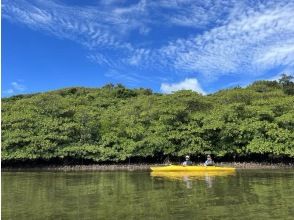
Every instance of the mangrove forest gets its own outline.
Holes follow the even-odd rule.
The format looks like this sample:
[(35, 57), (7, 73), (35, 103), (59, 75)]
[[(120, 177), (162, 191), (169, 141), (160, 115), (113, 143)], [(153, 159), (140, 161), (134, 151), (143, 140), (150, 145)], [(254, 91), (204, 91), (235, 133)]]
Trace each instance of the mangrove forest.
[(259, 158), (268, 160), (270, 158), (294, 158), (294, 85), (291, 76), (284, 75), (277, 81), (256, 81), (245, 88), (237, 87), (223, 90), (207, 95), (202, 95), (196, 92), (184, 90), (168, 94), (155, 93), (148, 89), (129, 89), (120, 84), (115, 85), (109, 84), (101, 88), (88, 88), (76, 87), (41, 93), (12, 96), (7, 98), (2, 98), (2, 164), (13, 162), (40, 161), (86, 161), (94, 163), (107, 163), (124, 162), (138, 160), (145, 162), (151, 161), (162, 162), (167, 158), (179, 158), (188, 153), (193, 158), (201, 157), (208, 153), (212, 154), (216, 158)]

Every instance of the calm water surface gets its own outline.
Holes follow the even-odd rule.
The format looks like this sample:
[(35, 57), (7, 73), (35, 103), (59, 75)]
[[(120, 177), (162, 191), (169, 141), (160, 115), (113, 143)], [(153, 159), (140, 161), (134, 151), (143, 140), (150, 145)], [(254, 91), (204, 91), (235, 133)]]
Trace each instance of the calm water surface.
[(148, 172), (44, 172), (2, 172), (2, 219), (109, 219), (202, 219), (294, 219), (294, 169), (290, 170), (262, 170), (240, 171), (236, 173), (222, 176), (205, 174), (196, 176), (183, 175), (177, 176), (152, 175)]

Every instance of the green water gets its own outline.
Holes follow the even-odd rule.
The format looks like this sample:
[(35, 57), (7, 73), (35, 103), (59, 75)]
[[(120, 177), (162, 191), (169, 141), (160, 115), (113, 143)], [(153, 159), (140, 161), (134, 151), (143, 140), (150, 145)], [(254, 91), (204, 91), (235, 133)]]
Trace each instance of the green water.
[(238, 171), (235, 175), (223, 176), (205, 176), (194, 178), (187, 176), (177, 179), (165, 177), (152, 177), (149, 172), (43, 172), (2, 172), (2, 219), (114, 219), (233, 219), (294, 219), (294, 170), (256, 170), (252, 171)]

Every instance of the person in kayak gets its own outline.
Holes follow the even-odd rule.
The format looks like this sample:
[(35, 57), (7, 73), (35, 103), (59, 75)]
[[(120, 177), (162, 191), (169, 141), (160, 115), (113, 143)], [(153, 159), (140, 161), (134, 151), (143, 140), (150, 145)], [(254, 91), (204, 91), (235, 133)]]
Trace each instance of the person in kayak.
[(191, 166), (192, 165), (192, 161), (190, 161), (190, 157), (188, 155), (184, 158), (186, 159), (182, 164), (182, 165), (187, 166)]
[(213, 166), (214, 165), (214, 161), (212, 159), (210, 155), (209, 156), (208, 154), (207, 159), (204, 164), (206, 166)]

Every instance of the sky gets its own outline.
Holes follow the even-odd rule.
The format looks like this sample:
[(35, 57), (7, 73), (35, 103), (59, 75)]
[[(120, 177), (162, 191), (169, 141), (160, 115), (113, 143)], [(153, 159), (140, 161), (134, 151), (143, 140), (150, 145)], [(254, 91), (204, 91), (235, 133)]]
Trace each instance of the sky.
[(294, 0), (152, 0), (46, 0), (2, 0), (2, 97), (20, 94), (40, 92), (75, 86), (92, 87), (100, 87), (108, 83), (120, 83), (130, 88), (151, 88), (154, 92), (170, 93), (183, 89), (189, 89), (204, 94), (212, 93), (222, 89), (248, 85), (257, 80), (277, 80), (282, 73), (294, 74)]

